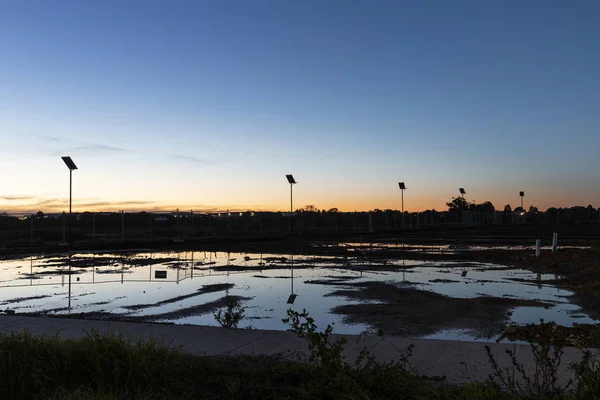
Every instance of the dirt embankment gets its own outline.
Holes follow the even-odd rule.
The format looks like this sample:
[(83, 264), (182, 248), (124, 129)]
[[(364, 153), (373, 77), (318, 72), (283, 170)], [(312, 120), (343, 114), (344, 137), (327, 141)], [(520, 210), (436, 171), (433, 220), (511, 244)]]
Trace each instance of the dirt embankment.
[[(329, 296), (342, 296), (352, 300), (362, 300), (361, 302), (338, 306), (333, 311), (344, 316), (346, 322), (366, 324), (382, 329), (385, 334), (408, 336), (420, 336), (434, 333), (443, 329), (462, 329), (469, 330), (483, 337), (492, 337), (501, 333), (506, 326), (510, 310), (518, 306), (546, 306), (547, 304), (538, 301), (491, 297), (481, 297), (466, 299), (448, 297), (432, 292), (380, 282), (366, 282), (364, 283), (347, 283), (348, 288), (335, 291)], [(372, 301), (375, 303), (365, 303), (364, 300)]]
[(197, 316), (212, 313), (222, 308), (227, 307), (229, 301), (233, 300), (242, 303), (252, 298), (237, 296), (223, 296), (217, 300), (194, 306), (173, 311), (148, 315), (114, 314), (109, 312), (103, 311), (82, 312), (78, 313), (73, 312), (69, 314), (55, 314), (49, 312), (61, 312), (69, 310), (65, 307), (45, 311), (42, 313), (28, 313), (35, 316), (48, 315), (58, 318), (89, 319), (95, 320), (112, 321), (147, 322), (152, 322), (164, 320), (174, 320), (193, 316)]
[(574, 302), (580, 305), (592, 318), (600, 319), (600, 246), (596, 245), (589, 249), (584, 249), (566, 250), (555, 253), (544, 253), (540, 258), (531, 260), (526, 267), (524, 264), (519, 266), (545, 273), (552, 273), (557, 275), (559, 279), (557, 283), (566, 287), (575, 292)]
[(233, 288), (235, 285), (231, 283), (222, 283), (216, 284), (204, 285), (199, 289), (195, 292), (184, 295), (177, 296), (169, 299), (154, 303), (140, 304), (125, 306), (123, 308), (134, 311), (154, 307), (158, 307), (169, 304), (175, 303), (182, 300), (203, 295), (203, 294), (212, 293), (229, 290)]
[(516, 340), (521, 341), (534, 342), (540, 344), (567, 346), (600, 347), (600, 325), (584, 324), (576, 324), (572, 327), (565, 327), (549, 321), (548, 323), (530, 324), (524, 326), (508, 327), (506, 337), (512, 341)]

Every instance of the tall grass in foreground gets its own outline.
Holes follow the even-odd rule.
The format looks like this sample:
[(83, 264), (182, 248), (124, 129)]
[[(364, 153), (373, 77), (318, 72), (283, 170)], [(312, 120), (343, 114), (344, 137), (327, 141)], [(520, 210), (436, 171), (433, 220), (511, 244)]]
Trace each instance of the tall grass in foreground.
[(69, 389), (84, 387), (93, 390), (104, 390), (108, 393), (117, 393), (127, 396), (139, 396), (169, 394), (184, 394), (187, 390), (186, 374), (182, 374), (189, 365), (189, 358), (176, 351), (158, 345), (152, 341), (131, 342), (123, 337), (111, 334), (101, 335), (93, 331), (88, 336), (78, 340), (67, 340), (56, 337), (35, 337), (26, 333), (12, 334), (0, 336), (0, 399), (24, 399), (50, 397), (58, 388)]
[[(409, 375), (404, 361), (385, 364), (372, 363), (367, 353), (360, 363), (345, 363), (337, 354), (337, 342), (328, 344), (328, 334), (320, 334), (315, 331), (314, 321), (304, 314), (289, 314), (289, 324), (312, 343), (316, 359), (303, 363), (293, 362), (281, 357), (193, 357), (150, 341), (138, 342), (110, 334), (103, 335), (93, 332), (80, 340), (66, 340), (55, 337), (34, 337), (26, 333), (0, 335), (0, 399), (43, 399), (64, 400), (79, 399), (102, 400), (127, 399), (287, 399), (408, 399), (415, 400), (436, 399), (440, 400), (463, 399), (467, 400), (520, 399), (525, 397), (504, 391), (491, 382), (456, 386)], [(587, 382), (595, 382), (596, 386), (587, 384), (587, 390), (559, 397), (545, 398), (582, 399), (598, 398), (595, 390), (600, 374), (591, 370), (581, 370)]]

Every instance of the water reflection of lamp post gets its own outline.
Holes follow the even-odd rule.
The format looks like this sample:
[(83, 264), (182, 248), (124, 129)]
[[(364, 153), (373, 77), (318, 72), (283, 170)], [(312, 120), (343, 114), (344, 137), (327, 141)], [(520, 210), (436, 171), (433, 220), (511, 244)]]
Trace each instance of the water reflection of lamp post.
[(294, 178), (292, 174), (287, 174), (286, 177), (290, 186), (290, 234), (293, 230), (292, 216), (293, 210), (293, 185), (297, 183)]
[(290, 255), (291, 271), (291, 293), (287, 301), (287, 304), (292, 304), (294, 303), (297, 296), (297, 294), (294, 294), (293, 282), (294, 278), (293, 271), (294, 271), (293, 266), (293, 255)]
[(405, 183), (403, 182), (399, 182), (398, 184), (401, 191), (402, 205), (402, 226), (403, 230), (405, 226), (404, 211), (404, 198), (403, 193), (406, 188)]
[(71, 265), (71, 255), (69, 252), (68, 259), (68, 264), (69, 268), (68, 273), (68, 303), (69, 313), (71, 309), (71, 275), (72, 270)]

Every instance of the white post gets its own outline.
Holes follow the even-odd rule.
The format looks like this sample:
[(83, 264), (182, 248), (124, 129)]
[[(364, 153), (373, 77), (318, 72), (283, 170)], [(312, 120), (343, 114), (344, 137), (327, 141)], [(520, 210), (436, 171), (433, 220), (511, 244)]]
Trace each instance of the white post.
[(553, 235), (552, 250), (553, 253), (557, 252), (557, 235), (556, 231)]
[(541, 243), (540, 239), (537, 239), (536, 242), (536, 257), (540, 257), (541, 249)]

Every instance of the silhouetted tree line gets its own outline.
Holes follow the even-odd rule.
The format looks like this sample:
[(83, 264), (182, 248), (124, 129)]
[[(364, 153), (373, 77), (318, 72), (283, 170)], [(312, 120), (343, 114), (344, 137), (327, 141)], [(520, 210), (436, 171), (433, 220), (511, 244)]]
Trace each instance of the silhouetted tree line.
[[(600, 210), (590, 206), (585, 207), (557, 208), (553, 207), (541, 212), (535, 205), (525, 209), (518, 207), (514, 209), (509, 205), (498, 211), (489, 200), (482, 203), (468, 202), (460, 196), (447, 203), (446, 211), (428, 210), (416, 213), (389, 209), (377, 209), (367, 212), (341, 212), (336, 208), (320, 210), (312, 204), (296, 209), (292, 216), (292, 227), (295, 232), (349, 232), (390, 231), (434, 225), (465, 223), (476, 225), (526, 223), (555, 224), (579, 224), (600, 222)], [(289, 233), (290, 212), (233, 212), (205, 214), (180, 211), (171, 213), (91, 213), (87, 212), (74, 214), (71, 219), (74, 240), (96, 241), (141, 238), (165, 238), (169, 239), (207, 236), (267, 234)], [(18, 217), (0, 213), (0, 244), (12, 241), (27, 243), (59, 241), (63, 240), (68, 228), (68, 214), (55, 214), (47, 215), (40, 211), (29, 216)]]

